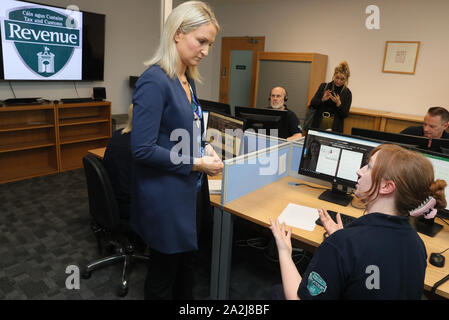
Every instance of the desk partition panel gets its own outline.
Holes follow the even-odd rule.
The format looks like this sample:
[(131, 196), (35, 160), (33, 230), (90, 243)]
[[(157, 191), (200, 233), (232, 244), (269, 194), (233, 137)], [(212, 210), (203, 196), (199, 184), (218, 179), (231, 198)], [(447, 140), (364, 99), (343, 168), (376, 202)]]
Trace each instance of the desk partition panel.
[(297, 176), (300, 163), (302, 154), (303, 146), (303, 142), (292, 142), (291, 145), (291, 150), (289, 160), (289, 176), (293, 177)]
[(241, 155), (251, 153), (260, 150), (266, 149), (271, 147), (277, 145), (287, 142), (287, 140), (285, 139), (275, 137), (256, 133), (252, 131), (247, 130), (244, 134), (243, 144), (242, 149)]
[(289, 161), (291, 150), (291, 142), (284, 142), (284, 143), (237, 157), (236, 158), (224, 161), (224, 165), (222, 183), (222, 205), (239, 198), (256, 190), (274, 182), (288, 175), (290, 170), (289, 165)]

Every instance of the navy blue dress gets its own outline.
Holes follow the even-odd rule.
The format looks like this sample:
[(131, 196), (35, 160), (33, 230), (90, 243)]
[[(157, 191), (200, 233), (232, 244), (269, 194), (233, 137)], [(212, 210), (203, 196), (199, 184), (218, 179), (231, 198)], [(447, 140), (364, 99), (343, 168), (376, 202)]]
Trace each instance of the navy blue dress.
[[(134, 158), (132, 191), (131, 216), (130, 220), (133, 228), (151, 248), (165, 254), (173, 254), (198, 250), (196, 216), (198, 181), (203, 177), (197, 172), (192, 171), (194, 158), (201, 156), (198, 140), (203, 129), (202, 119), (200, 125), (195, 120), (191, 105), (183, 88), (178, 79), (171, 79), (158, 65), (154, 65), (145, 71), (138, 80), (133, 98), (133, 128), (131, 134), (131, 150)], [(188, 79), (194, 94), (196, 95), (193, 81)]]

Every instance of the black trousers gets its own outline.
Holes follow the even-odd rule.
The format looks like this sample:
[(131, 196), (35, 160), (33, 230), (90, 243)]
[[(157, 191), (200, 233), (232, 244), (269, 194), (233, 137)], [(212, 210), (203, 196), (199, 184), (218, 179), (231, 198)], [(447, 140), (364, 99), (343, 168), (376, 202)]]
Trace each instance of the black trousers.
[[(195, 270), (194, 266), (196, 251), (173, 254), (166, 254), (150, 249), (150, 260), (148, 266), (148, 270), (145, 282), (144, 296), (145, 300), (193, 300), (193, 287), (195, 283)], [(208, 186), (206, 181), (203, 185), (201, 190), (197, 195), (197, 207), (196, 211), (197, 225), (197, 237), (199, 238), (201, 227), (202, 215), (208, 214), (209, 202)]]
[(175, 254), (164, 254), (154, 250), (150, 250), (150, 260), (147, 274), (145, 282), (145, 300), (193, 300), (194, 273), (194, 252), (190, 252)]

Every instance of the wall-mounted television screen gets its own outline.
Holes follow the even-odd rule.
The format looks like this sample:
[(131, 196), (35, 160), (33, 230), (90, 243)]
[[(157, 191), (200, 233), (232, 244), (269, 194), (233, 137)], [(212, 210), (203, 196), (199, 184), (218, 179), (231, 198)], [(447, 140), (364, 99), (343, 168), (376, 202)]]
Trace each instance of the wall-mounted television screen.
[(72, 10), (29, 2), (9, 0), (0, 0), (0, 11), (1, 46), (0, 55), (0, 80), (71, 80), (102, 81), (104, 77), (105, 15)]

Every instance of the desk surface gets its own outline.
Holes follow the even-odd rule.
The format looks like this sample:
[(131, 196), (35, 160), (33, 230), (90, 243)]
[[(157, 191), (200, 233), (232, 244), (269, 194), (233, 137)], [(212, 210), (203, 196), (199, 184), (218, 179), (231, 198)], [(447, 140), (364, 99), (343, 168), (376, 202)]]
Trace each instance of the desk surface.
[[(291, 186), (287, 182), (304, 183), (318, 187), (323, 187), (294, 178), (286, 177), (227, 204), (222, 209), (226, 211), (265, 227), (269, 227), (269, 218), (276, 219), (282, 212), (289, 203), (293, 203), (314, 208), (324, 208), (357, 217), (363, 215), (363, 210), (352, 207), (351, 205), (344, 207), (317, 199), (323, 191), (305, 186)], [(443, 228), (434, 238), (418, 233), (426, 245), (428, 258), (432, 252), (441, 252), (449, 247), (449, 226), (437, 219), (438, 223), (443, 225)], [(318, 247), (323, 240), (324, 229), (319, 225), (311, 232), (296, 228), (292, 228), (292, 237), (314, 248)], [(438, 268), (432, 265), (428, 264), (426, 272), (425, 283), (425, 290), (430, 291), (434, 284), (449, 274), (449, 257), (447, 257), (444, 268)], [(449, 299), (449, 281), (442, 285), (436, 290), (436, 294)], [(220, 207), (221, 199), (221, 195), (210, 195), (211, 204), (216, 207)], [(102, 159), (106, 148), (100, 148), (87, 151)], [(354, 206), (362, 206), (356, 199), (352, 202)]]
[[(306, 183), (309, 185), (321, 187), (317, 185), (299, 180), (294, 178), (286, 177), (227, 204), (222, 209), (226, 211), (263, 226), (269, 227), (269, 218), (277, 218), (289, 203), (293, 203), (305, 206), (317, 208), (321, 207), (357, 217), (363, 215), (363, 210), (352, 207), (351, 205), (344, 207), (317, 199), (323, 191), (305, 186), (291, 186), (287, 182)], [(441, 252), (449, 246), (449, 227), (441, 221), (436, 221), (445, 227), (433, 238), (429, 237), (419, 233), (426, 246), (428, 258), (432, 252)], [(292, 229), (292, 237), (312, 247), (318, 247), (323, 240), (324, 228), (319, 225), (311, 232), (295, 228)], [(429, 291), (435, 283), (440, 280), (449, 273), (449, 262), (447, 262), (443, 268), (438, 268), (429, 264), (426, 271), (425, 284), (425, 290)], [(449, 299), (449, 281), (437, 288), (436, 294)], [(211, 202), (215, 207), (220, 207), (220, 196), (214, 195), (211, 198)], [(358, 201), (354, 199), (353, 206), (361, 206)]]
[(89, 150), (88, 149), (88, 153), (93, 155), (101, 159), (105, 158), (104, 157), (104, 154), (106, 150), (106, 147), (102, 147), (104, 148), (100, 148)]

